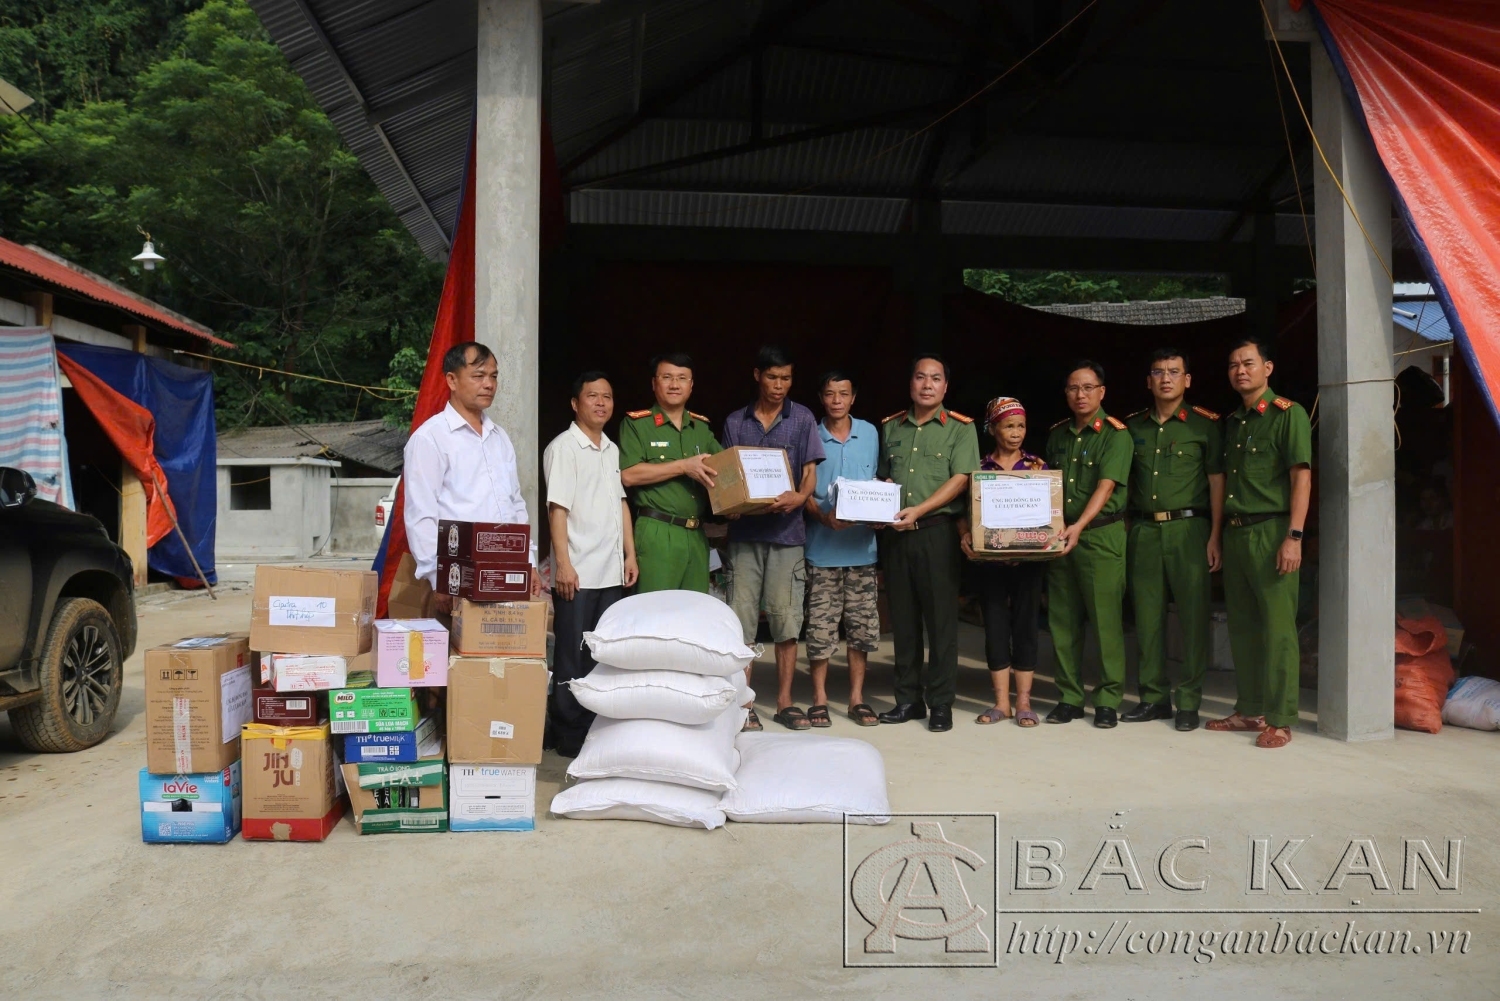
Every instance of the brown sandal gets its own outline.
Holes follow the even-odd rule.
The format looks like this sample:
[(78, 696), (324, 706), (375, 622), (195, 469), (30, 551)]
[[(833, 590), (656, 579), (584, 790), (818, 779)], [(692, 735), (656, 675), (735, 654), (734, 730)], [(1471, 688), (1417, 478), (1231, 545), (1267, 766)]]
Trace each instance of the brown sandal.
[(1267, 725), (1263, 716), (1246, 717), (1237, 711), (1228, 717), (1208, 722), (1204, 728), (1211, 731), (1220, 732), (1261, 732), (1267, 730)]
[(1292, 738), (1291, 729), (1287, 727), (1269, 726), (1258, 735), (1256, 747), (1272, 749), (1283, 747), (1290, 743)]

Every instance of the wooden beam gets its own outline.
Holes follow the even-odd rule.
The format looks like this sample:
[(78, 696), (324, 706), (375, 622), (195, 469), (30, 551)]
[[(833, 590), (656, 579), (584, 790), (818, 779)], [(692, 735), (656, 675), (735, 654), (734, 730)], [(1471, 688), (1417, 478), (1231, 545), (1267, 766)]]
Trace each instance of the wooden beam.
[(147, 345), (147, 329), (144, 325), (134, 324), (129, 324), (121, 327), (121, 334), (132, 342), (132, 350), (138, 353), (146, 353)]
[(129, 557), (132, 563), (134, 576), (133, 584), (138, 590), (147, 583), (147, 505), (145, 492), (141, 481), (131, 467), (121, 460), (121, 483), (119, 509), (119, 544)]
[(39, 292), (26, 293), (24, 299), (25, 303), (34, 311), (34, 325), (40, 327), (51, 327), (54, 313), (54, 298), (51, 293)]

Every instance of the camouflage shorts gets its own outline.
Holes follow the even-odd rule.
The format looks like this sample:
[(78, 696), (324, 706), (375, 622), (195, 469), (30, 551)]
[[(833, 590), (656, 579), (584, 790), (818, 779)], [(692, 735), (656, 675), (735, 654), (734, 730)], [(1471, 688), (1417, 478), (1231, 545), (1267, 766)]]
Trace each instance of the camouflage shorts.
[(827, 568), (808, 565), (807, 570), (808, 613), (806, 637), (808, 660), (826, 660), (837, 650), (840, 621), (844, 624), (847, 641), (853, 649), (869, 652), (876, 650), (879, 639), (879, 622), (876, 565), (853, 567)]

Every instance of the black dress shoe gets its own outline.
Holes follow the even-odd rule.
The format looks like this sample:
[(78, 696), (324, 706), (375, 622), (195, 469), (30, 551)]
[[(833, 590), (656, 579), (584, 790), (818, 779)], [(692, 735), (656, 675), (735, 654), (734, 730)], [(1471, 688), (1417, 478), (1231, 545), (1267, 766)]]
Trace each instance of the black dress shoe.
[(931, 717), (929, 723), (929, 730), (933, 732), (945, 732), (952, 729), (953, 721), (951, 705), (934, 705), (931, 710)]
[(925, 719), (927, 715), (926, 707), (922, 702), (897, 704), (894, 709), (879, 714), (878, 719), (883, 724), (895, 724), (904, 723), (908, 721)]
[(1065, 703), (1058, 703), (1054, 709), (1045, 717), (1046, 723), (1059, 724), (1064, 724), (1076, 719), (1081, 719), (1085, 714), (1083, 708)]
[(1117, 712), (1114, 708), (1096, 706), (1094, 714), (1094, 726), (1098, 728), (1112, 728), (1116, 726), (1118, 722)]
[(1120, 721), (1129, 723), (1170, 719), (1173, 715), (1170, 703), (1157, 704), (1142, 702), (1135, 707), (1120, 716)]
[(1200, 726), (1198, 710), (1180, 710), (1176, 713), (1175, 726), (1177, 731), (1188, 732), (1196, 729)]

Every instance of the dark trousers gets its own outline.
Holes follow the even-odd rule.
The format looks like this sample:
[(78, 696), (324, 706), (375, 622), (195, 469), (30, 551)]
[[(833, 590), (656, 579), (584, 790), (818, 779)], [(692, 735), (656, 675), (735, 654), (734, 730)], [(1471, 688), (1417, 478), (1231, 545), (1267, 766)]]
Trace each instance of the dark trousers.
[(578, 704), (566, 682), (587, 676), (597, 663), (582, 642), (582, 634), (594, 628), (602, 614), (613, 604), (624, 596), (624, 587), (616, 586), (602, 589), (578, 589), (571, 601), (553, 594), (555, 647), (552, 690), (548, 702), (548, 722), (557, 748), (562, 752), (576, 754), (588, 732), (596, 714)]
[(1041, 592), (1045, 569), (1041, 562), (1022, 562), (1015, 565), (985, 564), (978, 565), (981, 608), (985, 632), (986, 663), (992, 671), (1013, 667), (1019, 670), (1034, 670), (1038, 660), (1038, 618)]
[[(951, 705), (955, 697), (958, 666), (958, 604), (962, 557), (958, 544), (956, 525), (951, 520), (911, 531), (888, 532), (885, 569), (894, 639), (894, 698), (898, 704), (923, 702), (932, 705)], [(928, 655), (924, 663), (923, 629), (926, 633)]]

